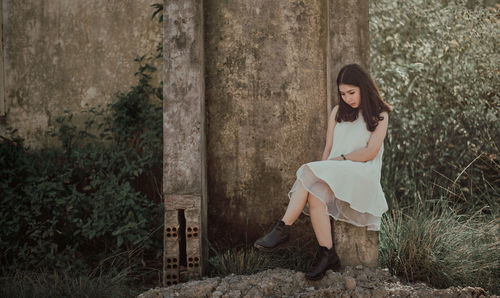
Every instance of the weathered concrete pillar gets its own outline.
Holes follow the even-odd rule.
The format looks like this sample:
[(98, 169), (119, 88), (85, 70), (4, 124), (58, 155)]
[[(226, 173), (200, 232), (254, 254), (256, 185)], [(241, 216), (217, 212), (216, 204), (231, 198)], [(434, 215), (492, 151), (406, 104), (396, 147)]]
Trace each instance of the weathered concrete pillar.
[(164, 262), (163, 282), (166, 287), (191, 278), (198, 278), (202, 276), (207, 254), (206, 246), (206, 211), (207, 193), (206, 189), (205, 130), (203, 35), (203, 0), (169, 0), (164, 2), (164, 14), (163, 18), (164, 32), (163, 52), (164, 57), (163, 86), (163, 127), (164, 141), (163, 192), (165, 203)]
[(5, 104), (5, 99), (4, 68), (4, 60), (3, 39), (3, 1), (0, 1), (0, 117), (5, 116), (6, 111)]
[(328, 109), (329, 112), (338, 102), (336, 79), (338, 73), (343, 65), (351, 63), (359, 63), (364, 69), (369, 70), (369, 50), (370, 46), (369, 39), (369, 0), (328, 0), (328, 22), (329, 26), (328, 41)]
[[(338, 103), (338, 99), (336, 80), (337, 75), (341, 67), (346, 64), (353, 63), (358, 63), (369, 72), (369, 0), (355, 0), (351, 1), (343, 0), (328, 0), (328, 22), (329, 26), (328, 41), (328, 111), (331, 111), (332, 107)], [(372, 267), (378, 266), (378, 232), (371, 231), (340, 221), (334, 221), (334, 239), (335, 245), (343, 266), (361, 264)]]

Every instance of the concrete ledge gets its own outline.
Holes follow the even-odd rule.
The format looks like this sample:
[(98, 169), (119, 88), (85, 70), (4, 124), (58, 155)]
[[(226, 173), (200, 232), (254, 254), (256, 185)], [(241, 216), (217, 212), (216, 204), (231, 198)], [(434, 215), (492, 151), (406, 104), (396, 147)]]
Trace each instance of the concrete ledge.
[(340, 258), (342, 267), (361, 265), (368, 267), (374, 268), (378, 266), (378, 231), (369, 231), (364, 227), (358, 227), (348, 223), (340, 221), (334, 221), (334, 242), (336, 250)]

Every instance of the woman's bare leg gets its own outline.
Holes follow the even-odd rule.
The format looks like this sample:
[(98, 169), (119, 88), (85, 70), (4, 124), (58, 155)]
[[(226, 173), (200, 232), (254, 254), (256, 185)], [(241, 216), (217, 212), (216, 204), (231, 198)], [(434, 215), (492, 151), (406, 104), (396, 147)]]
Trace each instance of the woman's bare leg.
[(299, 180), (298, 186), (293, 193), (284, 216), (283, 215), (282, 221), (287, 225), (292, 225), (295, 221), (300, 215), (305, 206), (307, 199), (309, 193), (307, 191), (304, 187), (301, 181)]
[(300, 215), (305, 206), (306, 202), (309, 202), (309, 208), (312, 225), (317, 239), (320, 246), (323, 246), (329, 249), (333, 246), (332, 241), (330, 218), (325, 209), (327, 207), (318, 198), (311, 194), (304, 188), (302, 183), (300, 182), (298, 186), (292, 195), (292, 199), (290, 201), (284, 216), (283, 215), (282, 221), (287, 225), (292, 225)]
[(320, 199), (309, 193), (308, 199), (311, 222), (317, 239), (320, 246), (323, 246), (329, 249), (333, 246), (332, 239), (330, 217), (326, 212), (326, 207), (324, 203), (320, 201)]

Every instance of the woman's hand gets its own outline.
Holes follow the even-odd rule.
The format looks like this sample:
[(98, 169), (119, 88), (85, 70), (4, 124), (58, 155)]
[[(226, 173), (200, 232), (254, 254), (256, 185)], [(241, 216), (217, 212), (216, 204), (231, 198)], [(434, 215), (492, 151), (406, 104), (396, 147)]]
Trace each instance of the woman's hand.
[(361, 148), (355, 151), (344, 154), (347, 160), (350, 160), (354, 162), (366, 162), (371, 160), (375, 158), (380, 150), (387, 132), (388, 120), (388, 113), (385, 111), (379, 114), (385, 118), (379, 122), (375, 130), (371, 134), (367, 145), (363, 148)]

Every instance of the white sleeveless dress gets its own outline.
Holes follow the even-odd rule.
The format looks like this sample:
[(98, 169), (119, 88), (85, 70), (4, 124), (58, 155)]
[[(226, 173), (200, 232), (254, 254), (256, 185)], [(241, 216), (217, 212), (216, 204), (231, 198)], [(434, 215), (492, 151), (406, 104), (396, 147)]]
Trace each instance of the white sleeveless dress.
[(328, 160), (310, 162), (301, 166), (297, 171), (297, 178), (288, 195), (290, 200), (294, 199), (293, 193), (301, 182), (307, 191), (317, 197), (325, 204), (327, 213), (335, 219), (347, 222), (356, 226), (365, 227), (369, 230), (376, 231), (380, 230), (381, 215), (389, 209), (380, 183), (383, 149), (383, 143), (375, 158), (365, 162), (358, 162), (347, 160), (338, 161), (329, 159), (366, 147), (371, 134), (367, 128), (363, 117), (360, 111), (357, 119), (352, 122), (343, 121), (336, 124), (334, 130), (333, 145)]

